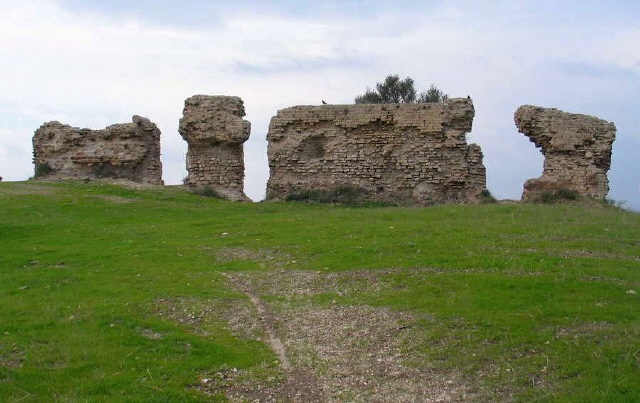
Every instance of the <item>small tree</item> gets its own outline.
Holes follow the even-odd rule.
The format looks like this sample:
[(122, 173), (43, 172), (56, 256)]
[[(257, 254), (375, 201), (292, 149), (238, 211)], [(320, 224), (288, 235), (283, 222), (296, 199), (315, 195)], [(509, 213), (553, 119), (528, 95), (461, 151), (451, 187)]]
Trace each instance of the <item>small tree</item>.
[(356, 97), (354, 101), (357, 104), (363, 104), (370, 103), (374, 104), (393, 103), (438, 102), (444, 102), (449, 97), (445, 94), (433, 84), (426, 92), (422, 92), (417, 98), (417, 93), (414, 87), (414, 82), (412, 78), (408, 77), (402, 80), (396, 75), (388, 75), (383, 83), (377, 82), (375, 91), (368, 88), (364, 94)]
[(431, 85), (427, 91), (421, 93), (417, 101), (419, 103), (444, 102), (448, 99), (448, 95), (439, 89), (435, 84), (431, 84)]

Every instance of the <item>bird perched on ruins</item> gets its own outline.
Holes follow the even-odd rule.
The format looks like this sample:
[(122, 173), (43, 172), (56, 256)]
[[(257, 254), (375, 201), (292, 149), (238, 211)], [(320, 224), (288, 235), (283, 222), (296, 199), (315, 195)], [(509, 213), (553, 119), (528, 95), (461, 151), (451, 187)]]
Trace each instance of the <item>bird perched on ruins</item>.
[(322, 99), (322, 104), (324, 105), (328, 104), (323, 100)]

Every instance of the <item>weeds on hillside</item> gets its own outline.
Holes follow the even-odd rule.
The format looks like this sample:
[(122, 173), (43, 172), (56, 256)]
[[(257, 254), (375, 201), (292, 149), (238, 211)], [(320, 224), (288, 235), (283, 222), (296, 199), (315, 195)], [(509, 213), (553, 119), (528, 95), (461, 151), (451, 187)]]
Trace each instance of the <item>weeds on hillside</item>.
[(497, 202), (497, 200), (491, 193), (487, 188), (480, 193), (480, 202), (484, 204), (495, 203)]
[(201, 189), (199, 189), (195, 192), (198, 194), (205, 197), (209, 197), (219, 199), (223, 199), (224, 197), (218, 192), (210, 186), (206, 186)]
[(46, 162), (42, 163), (37, 163), (35, 166), (35, 173), (34, 178), (42, 177), (43, 176), (47, 175), (52, 172), (53, 172), (53, 170), (50, 165)]
[(626, 209), (627, 205), (627, 201), (625, 200), (618, 200), (610, 199), (606, 198), (604, 202), (608, 206), (614, 207), (620, 209)]
[(538, 203), (549, 204), (565, 202), (570, 201), (576, 201), (580, 199), (580, 194), (576, 191), (572, 189), (564, 188), (560, 188), (550, 191), (545, 191), (536, 196), (533, 200), (534, 203)]
[(348, 206), (367, 204), (369, 203), (364, 201), (369, 195), (369, 193), (364, 189), (358, 187), (347, 185), (342, 185), (332, 189), (309, 189), (291, 193), (284, 199), (287, 201), (295, 201), (307, 203), (324, 204), (331, 204), (350, 205)]

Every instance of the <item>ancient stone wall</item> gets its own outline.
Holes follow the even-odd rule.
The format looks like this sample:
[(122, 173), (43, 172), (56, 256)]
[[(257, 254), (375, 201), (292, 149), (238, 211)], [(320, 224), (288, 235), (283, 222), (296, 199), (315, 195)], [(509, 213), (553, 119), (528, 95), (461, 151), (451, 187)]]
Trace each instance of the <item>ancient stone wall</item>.
[(132, 119), (133, 123), (112, 125), (102, 130), (83, 129), (66, 125), (56, 121), (48, 122), (37, 129), (33, 138), (35, 179), (121, 179), (135, 182), (162, 185), (162, 167), (160, 159), (160, 130), (149, 119), (135, 115)]
[(243, 144), (250, 136), (250, 122), (242, 119), (245, 114), (243, 101), (239, 97), (229, 96), (214, 96), (196, 95), (185, 100), (183, 116), (180, 120), (179, 131), (181, 135), (188, 144), (186, 162), (188, 174), (185, 184), (198, 188), (208, 187), (221, 196), (231, 200), (244, 201), (249, 200), (243, 191), (244, 183), (244, 163)]
[(268, 138), (268, 153), (270, 176), (267, 187), (267, 199), (275, 200), (291, 198), (309, 191), (325, 190), (354, 189), (360, 199), (414, 205), (454, 202), (473, 202), (479, 200), (486, 187), (486, 177), (480, 146), (466, 143), (466, 134), (471, 130), (474, 113), (473, 102), (469, 99), (451, 99), (444, 103), (414, 104), (377, 104), (298, 106), (280, 110), (270, 123)]
[(568, 113), (555, 109), (525, 105), (518, 108), (514, 117), (519, 132), (525, 134), (541, 151), (545, 157), (543, 172), (541, 178), (531, 179), (525, 183), (522, 198), (524, 200), (535, 200), (545, 192), (552, 192), (562, 189), (574, 190), (580, 194), (597, 198), (605, 198), (609, 190), (607, 174), (611, 163), (612, 144), (615, 138), (616, 129), (614, 124), (592, 116)]

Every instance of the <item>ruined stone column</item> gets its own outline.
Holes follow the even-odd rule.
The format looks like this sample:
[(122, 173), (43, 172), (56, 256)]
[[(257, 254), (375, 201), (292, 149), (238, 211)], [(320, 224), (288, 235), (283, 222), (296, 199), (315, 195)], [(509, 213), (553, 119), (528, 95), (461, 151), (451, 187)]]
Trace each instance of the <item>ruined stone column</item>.
[(66, 179), (89, 180), (100, 179), (121, 180), (158, 185), (162, 185), (162, 165), (160, 159), (160, 130), (148, 119), (134, 114), (132, 118), (133, 123), (112, 125), (100, 130), (83, 129), (66, 125), (56, 121), (46, 123), (36, 130), (33, 139), (33, 146), (35, 170), (34, 178), (40, 180), (55, 180)]
[(230, 200), (241, 201), (250, 201), (243, 192), (244, 182), (244, 165), (243, 144), (250, 136), (250, 122), (242, 119), (245, 114), (243, 102), (239, 97), (229, 96), (217, 96), (195, 95), (185, 100), (185, 105), (179, 127), (179, 132), (188, 145), (186, 161), (188, 174), (185, 184), (192, 187), (202, 189), (208, 187), (219, 195)]
[(591, 116), (564, 112), (557, 109), (523, 105), (515, 112), (514, 119), (519, 132), (527, 136), (541, 151), (545, 158), (543, 172), (540, 178), (526, 180), (524, 187), (522, 200), (536, 200), (543, 192), (552, 192), (562, 189), (570, 189), (582, 195), (603, 199), (609, 191), (607, 174), (611, 163), (612, 144), (615, 138), (616, 128), (614, 124)]

